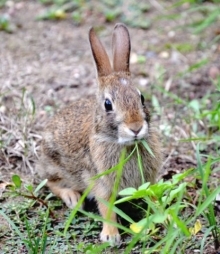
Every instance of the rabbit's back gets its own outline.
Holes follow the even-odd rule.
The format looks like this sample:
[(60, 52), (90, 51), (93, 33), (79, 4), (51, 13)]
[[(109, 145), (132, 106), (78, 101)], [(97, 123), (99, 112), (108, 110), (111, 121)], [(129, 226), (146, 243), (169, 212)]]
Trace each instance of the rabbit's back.
[(65, 184), (67, 188), (70, 185), (74, 185), (75, 181), (78, 189), (84, 190), (87, 186), (85, 182), (90, 177), (95, 174), (93, 164), (89, 150), (89, 139), (93, 120), (95, 96), (91, 96), (85, 99), (81, 99), (76, 101), (56, 114), (48, 123), (43, 134), (43, 138), (41, 148), (41, 155), (40, 164), (38, 168), (39, 173), (42, 178), (46, 178), (51, 181), (56, 181), (56, 179), (65, 179)]

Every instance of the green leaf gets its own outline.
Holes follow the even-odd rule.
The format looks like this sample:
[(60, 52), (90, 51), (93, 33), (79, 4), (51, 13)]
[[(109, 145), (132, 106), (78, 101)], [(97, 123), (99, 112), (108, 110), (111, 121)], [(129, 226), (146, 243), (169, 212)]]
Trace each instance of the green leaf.
[(184, 222), (178, 218), (176, 214), (175, 214), (173, 210), (170, 210), (169, 213), (172, 217), (173, 220), (178, 227), (186, 236), (190, 236), (191, 235), (188, 229), (185, 224), (185, 222)]
[(202, 203), (201, 204), (197, 209), (196, 214), (196, 216), (200, 215), (204, 210), (208, 208), (208, 207), (215, 199), (218, 193), (219, 195), (220, 191), (220, 186), (217, 188), (212, 192), (211, 193), (210, 195), (206, 197), (205, 201)]
[(186, 188), (187, 184), (184, 182), (185, 183), (181, 183), (176, 189), (172, 190), (171, 191), (169, 197), (169, 198), (170, 203), (174, 198), (178, 196), (180, 192), (183, 192)]
[(33, 191), (33, 185), (26, 185), (24, 186), (26, 190), (27, 188), (28, 191), (32, 193)]
[(74, 22), (78, 25), (82, 23), (83, 19), (83, 16), (81, 12), (79, 11), (74, 11), (72, 14), (72, 18)]
[(150, 187), (146, 190), (152, 193), (151, 196), (157, 197), (157, 199), (161, 199), (163, 195), (164, 195), (166, 191), (172, 189), (173, 185), (170, 181), (163, 182), (163, 179), (161, 179), (158, 183), (148, 186)]
[(150, 183), (151, 182), (147, 182), (143, 184), (137, 189), (140, 190), (145, 190), (149, 187)]
[(49, 193), (45, 198), (45, 200), (49, 200), (52, 196), (53, 197), (54, 194), (53, 193)]
[(107, 207), (119, 215), (127, 221), (131, 223), (134, 223), (134, 221), (126, 214), (120, 209), (113, 205), (109, 202), (106, 202), (108, 201), (102, 199), (98, 199), (98, 201), (99, 201), (105, 205)]
[(200, 111), (200, 104), (198, 100), (196, 99), (195, 99), (191, 101), (188, 106), (194, 110), (194, 112), (198, 114)]
[(43, 186), (45, 186), (48, 180), (46, 179), (44, 179), (36, 188), (34, 192), (34, 194), (38, 194), (37, 193)]
[(157, 223), (164, 223), (167, 218), (167, 214), (156, 213), (158, 214), (154, 214), (152, 217), (152, 222)]
[(139, 151), (138, 144), (136, 141), (136, 146), (135, 144), (137, 154), (138, 166), (141, 176), (142, 182), (143, 184), (145, 181), (143, 171), (142, 159), (140, 154)]
[[(129, 229), (124, 226), (123, 225), (116, 222), (110, 221), (106, 219), (105, 219), (102, 217), (90, 212), (87, 212), (81, 209), (79, 209), (80, 212), (90, 218), (92, 218), (98, 221), (105, 222), (106, 222), (117, 227), (118, 228), (123, 230), (129, 234), (133, 234), (133, 232)], [(64, 234), (66, 234), (66, 231), (68, 228), (67, 229), (65, 228)], [(135, 223), (134, 222), (131, 218), (131, 223)], [(69, 218), (68, 219), (69, 221)], [(71, 221), (72, 223), (72, 220)]]
[(147, 144), (146, 140), (141, 140), (141, 141), (143, 145), (151, 156), (155, 158), (155, 156), (152, 151), (148, 144)]
[(159, 114), (160, 116), (161, 112), (161, 107), (159, 101), (155, 95), (152, 95), (152, 101), (151, 99), (152, 103), (152, 104), (158, 115)]
[(218, 8), (214, 11), (212, 11), (209, 15), (208, 14), (206, 18), (203, 18), (201, 24), (198, 25), (194, 30), (194, 32), (198, 34), (199, 33), (200, 33), (204, 30), (210, 26), (211, 26), (212, 22), (213, 24), (219, 16), (220, 14), (220, 9)]
[(12, 181), (16, 187), (16, 188), (20, 188), (21, 186), (21, 182), (22, 182), (19, 176), (17, 175), (13, 175), (12, 177)]
[(25, 241), (25, 240), (24, 236), (20, 230), (16, 225), (4, 212), (0, 210), (0, 215), (4, 217), (5, 221), (6, 219), (7, 221), (10, 225), (13, 230), (14, 230), (21, 240), (21, 242), (22, 240), (25, 246), (26, 246), (27, 250), (31, 250), (30, 249), (28, 245)]
[(72, 211), (65, 224), (64, 233), (65, 236), (67, 233), (67, 231), (73, 220), (78, 210), (80, 210), (80, 208), (82, 205), (86, 197), (91, 191), (94, 186), (94, 182), (91, 182), (90, 184), (84, 192), (80, 199), (79, 199), (77, 204)]
[(146, 62), (146, 57), (142, 55), (138, 55), (140, 56), (137, 56), (137, 59), (138, 63), (142, 63), (141, 64)]
[(181, 173), (173, 175), (172, 178), (174, 184), (177, 184), (178, 183), (186, 177), (192, 173), (193, 169), (191, 168)]
[(118, 200), (113, 203), (116, 204), (117, 204), (129, 201), (134, 199), (134, 197), (132, 196), (126, 196), (128, 197), (124, 197), (120, 199), (118, 199)]
[(194, 64), (191, 65), (188, 69), (187, 71), (186, 69), (186, 74), (187, 72), (191, 72), (195, 70), (199, 69), (205, 65), (209, 62), (209, 59), (205, 58), (206, 59), (203, 59), (199, 61)]
[(119, 8), (115, 8), (111, 9), (109, 8), (105, 10), (104, 11), (104, 15), (106, 19), (107, 22), (111, 22), (115, 20), (121, 13), (121, 9)]
[(137, 190), (134, 188), (130, 187), (125, 189), (124, 189), (119, 192), (119, 195), (122, 196), (129, 196), (134, 194)]
[(36, 105), (34, 100), (32, 96), (31, 98), (32, 112), (32, 116), (34, 116), (36, 111)]

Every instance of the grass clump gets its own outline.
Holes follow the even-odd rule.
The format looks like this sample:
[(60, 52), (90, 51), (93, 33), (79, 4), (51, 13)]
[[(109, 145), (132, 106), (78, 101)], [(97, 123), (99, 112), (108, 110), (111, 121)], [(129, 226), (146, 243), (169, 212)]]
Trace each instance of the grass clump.
[[(119, 165), (113, 169), (119, 171), (113, 191), (113, 195), (110, 203), (106, 203), (110, 210), (114, 210), (127, 223), (126, 225), (116, 224), (120, 229), (125, 238), (126, 244), (123, 248), (123, 253), (130, 253), (137, 245), (139, 250), (144, 253), (186, 253), (189, 248), (205, 253), (205, 244), (207, 240), (212, 242), (213, 246), (218, 249), (220, 245), (220, 241), (219, 222), (215, 214), (215, 199), (220, 190), (220, 186), (214, 186), (211, 182), (211, 168), (215, 168), (220, 160), (220, 157), (216, 158), (209, 157), (204, 161), (200, 153), (198, 144), (197, 149), (197, 167), (189, 169), (181, 173), (173, 175), (171, 180), (162, 180), (152, 185), (149, 183), (143, 183), (138, 189), (132, 188), (128, 188), (119, 192), (120, 198), (116, 200), (118, 186), (125, 161), (125, 156), (122, 155)], [(22, 208), (24, 212), (19, 211), (18, 214), (19, 225), (12, 215), (12, 210), (3, 206), (3, 209), (0, 214), (5, 218), (11, 226), (13, 235), (18, 235), (20, 239), (20, 245), (26, 248), (31, 253), (49, 253), (45, 250), (54, 252), (58, 247), (64, 249), (69, 253), (74, 250), (83, 251), (90, 253), (107, 250), (113, 248), (107, 243), (101, 244), (81, 242), (86, 236), (90, 236), (91, 231), (96, 230), (96, 238), (100, 229), (99, 221), (103, 221), (104, 219), (93, 213), (82, 210), (79, 208), (90, 190), (86, 191), (80, 200), (78, 205), (71, 213), (66, 215), (66, 222), (59, 223), (54, 215), (55, 211), (55, 207), (50, 199), (51, 195), (47, 197), (42, 201), (38, 196), (39, 190), (44, 186), (46, 182), (42, 182), (34, 191), (31, 185), (25, 186), (27, 194), (21, 191), (22, 183), (19, 177), (15, 175), (12, 177), (13, 185), (10, 191), (11, 195), (23, 197), (29, 200), (26, 206)], [(135, 206), (143, 215), (141, 220), (135, 221), (122, 210), (116, 207), (123, 202), (128, 202)], [(85, 230), (85, 225), (81, 228), (74, 228), (77, 224), (81, 225), (79, 213), (77, 211), (96, 221)], [(37, 213), (35, 210), (35, 222), (33, 218), (29, 218), (25, 214), (30, 210), (36, 206), (36, 202), (43, 206), (37, 208)], [(42, 222), (40, 229), (36, 227), (33, 232), (33, 227), (37, 220)], [(138, 199), (142, 200), (142, 206), (135, 204)], [(197, 240), (201, 232), (203, 233), (201, 242)], [(196, 193), (191, 191), (196, 188)], [(103, 174), (108, 174), (111, 170)]]
[(126, 24), (132, 27), (139, 27), (144, 29), (148, 29), (151, 25), (150, 20), (146, 17), (146, 13), (150, 10), (151, 6), (149, 4), (142, 2), (138, 5), (132, 0), (126, 1), (122, 0), (118, 1), (110, 1), (106, 0), (101, 2), (97, 1), (85, 1), (59, 0), (40, 0), (41, 4), (51, 5), (42, 15), (38, 16), (38, 19), (50, 20), (54, 20), (63, 19), (70, 17), (76, 25), (84, 24), (91, 14), (92, 13), (94, 17), (101, 17), (107, 22), (115, 22), (117, 19)]

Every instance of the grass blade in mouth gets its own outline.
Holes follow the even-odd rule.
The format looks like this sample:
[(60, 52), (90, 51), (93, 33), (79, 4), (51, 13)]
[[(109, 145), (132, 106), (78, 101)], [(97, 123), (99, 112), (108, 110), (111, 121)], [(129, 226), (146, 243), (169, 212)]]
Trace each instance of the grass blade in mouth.
[(147, 140), (142, 139), (144, 140), (141, 140), (141, 142), (150, 155), (155, 158), (155, 156), (153, 152), (150, 147), (146, 141)]

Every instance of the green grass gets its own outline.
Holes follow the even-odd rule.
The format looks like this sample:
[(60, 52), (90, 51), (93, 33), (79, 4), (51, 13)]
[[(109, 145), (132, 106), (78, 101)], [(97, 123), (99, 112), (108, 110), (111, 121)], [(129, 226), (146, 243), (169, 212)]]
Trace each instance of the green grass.
[[(107, 22), (114, 22), (118, 20), (132, 27), (139, 27), (144, 29), (148, 29), (151, 25), (150, 20), (146, 17), (146, 13), (150, 10), (151, 6), (148, 4), (143, 2), (137, 5), (133, 0), (126, 1), (122, 0), (118, 0), (110, 1), (107, 0), (103, 1), (98, 1), (94, 2), (78, 0), (77, 1), (69, 0), (39, 0), (43, 4), (49, 5), (43, 14), (40, 15), (36, 18), (42, 20), (59, 20), (69, 18), (77, 25), (83, 24), (86, 21), (88, 13), (93, 13), (94, 16), (101, 17)], [(122, 7), (126, 5), (128, 10), (125, 12)], [(95, 4), (96, 8), (93, 8)]]
[[(132, 249), (138, 244), (140, 249), (147, 253), (184, 253), (189, 248), (199, 249), (200, 253), (204, 253), (205, 241), (212, 236), (212, 243), (217, 250), (220, 242), (219, 221), (215, 215), (214, 208), (214, 202), (215, 198), (220, 191), (220, 186), (212, 184), (211, 170), (215, 169), (220, 161), (220, 155), (218, 152), (216, 157), (209, 155), (205, 156), (201, 155), (199, 142), (196, 151), (197, 167), (186, 170), (182, 173), (176, 174), (168, 181), (161, 180), (153, 185), (145, 183), (137, 189), (131, 188), (123, 190), (119, 193), (121, 197), (119, 200), (115, 201), (118, 186), (120, 179), (120, 174), (118, 175), (115, 186), (113, 190), (114, 195), (109, 204), (106, 204), (128, 223), (129, 226), (117, 225), (121, 230), (123, 234), (129, 235), (129, 241), (123, 251), (123, 253), (131, 253)], [(63, 217), (62, 222), (58, 222), (56, 218), (56, 202), (50, 200), (51, 194), (43, 199), (39, 197), (39, 192), (46, 182), (44, 180), (36, 189), (31, 185), (23, 185), (19, 176), (15, 175), (12, 178), (13, 184), (6, 196), (16, 198), (14, 197), (26, 198), (23, 202), (3, 204), (0, 213), (7, 221), (11, 227), (6, 234), (9, 237), (13, 237), (14, 241), (9, 245), (5, 245), (5, 252), (11, 244), (11, 250), (25, 247), (28, 253), (56, 253), (57, 248), (61, 248), (69, 253), (74, 250), (90, 253), (96, 253), (112, 247), (108, 247), (108, 244), (99, 244), (84, 242), (79, 243), (79, 239), (90, 236), (91, 231), (95, 230), (97, 236), (101, 227), (97, 225), (97, 221), (103, 221), (103, 218), (90, 212), (78, 210), (83, 214), (89, 218), (94, 219), (95, 223), (90, 220), (83, 228), (73, 229), (77, 224), (82, 225), (82, 222), (86, 217), (82, 217), (77, 211), (83, 201), (86, 195), (82, 196), (78, 206), (71, 212), (66, 213)], [(140, 199), (149, 206), (145, 209), (141, 208), (144, 217), (139, 221), (135, 221), (114, 205), (125, 202), (131, 202)], [(209, 111), (216, 121), (210, 123), (220, 130), (218, 118), (212, 115), (218, 114), (215, 109), (215, 104)], [(105, 174), (111, 173), (112, 171), (123, 167), (125, 161), (129, 159), (122, 156), (121, 161), (118, 166), (104, 173)], [(198, 199), (195, 204), (189, 192), (193, 188), (198, 194)], [(200, 231), (203, 232), (202, 240), (198, 242), (197, 235)], [(195, 121), (203, 119), (203, 113), (195, 116)], [(137, 164), (141, 170), (141, 158), (138, 157)], [(138, 146), (134, 149), (138, 152)], [(208, 117), (208, 121), (213, 118)], [(198, 180), (200, 183), (198, 187)]]
[[(219, 222), (215, 216), (214, 209), (214, 201), (216, 196), (220, 191), (220, 186), (215, 187), (211, 185), (211, 170), (220, 159), (216, 160), (209, 157), (205, 164), (202, 161), (198, 145), (197, 154), (198, 167), (175, 175), (168, 181), (161, 180), (157, 183), (153, 185), (145, 183), (137, 189), (130, 188), (120, 191), (121, 198), (115, 202), (115, 195), (111, 203), (107, 204), (111, 208), (121, 217), (129, 223), (129, 227), (117, 225), (121, 230), (123, 234), (130, 235), (130, 241), (124, 249), (122, 253), (130, 253), (137, 243), (147, 253), (185, 253), (186, 249), (193, 246), (201, 251), (200, 253), (204, 253), (204, 243), (207, 237), (212, 234), (213, 238), (213, 245), (218, 249), (220, 239)], [(96, 221), (96, 222), (89, 221), (83, 228), (73, 229), (77, 224), (82, 225), (82, 220), (87, 217), (81, 217), (75, 208), (68, 216), (69, 211), (63, 218), (61, 223), (57, 221), (56, 216), (55, 203), (46, 197), (43, 202), (38, 196), (39, 189), (44, 186), (45, 180), (34, 190), (30, 185), (25, 187), (25, 191), (21, 191), (22, 184), (18, 176), (13, 176), (13, 186), (7, 194), (11, 198), (17, 196), (26, 198), (22, 203), (18, 203), (3, 205), (0, 213), (7, 221), (12, 229), (5, 233), (15, 240), (10, 244), (5, 246), (5, 251), (11, 246), (11, 250), (16, 249), (22, 246), (31, 253), (56, 253), (57, 248), (61, 248), (60, 244), (69, 253), (74, 250), (85, 251), (91, 251), (87, 253), (96, 253), (97, 249), (106, 249), (109, 244), (94, 244), (83, 242), (79, 243), (80, 238), (89, 237), (93, 226), (97, 236), (100, 229), (97, 225), (97, 221), (103, 221), (103, 218), (90, 212), (86, 212), (79, 209), (81, 213)], [(127, 201), (131, 203), (139, 198), (148, 205), (148, 209), (141, 208), (144, 215), (140, 221), (134, 221), (114, 205)], [(193, 205), (192, 198), (187, 192), (193, 187), (199, 195), (198, 201)], [(196, 235), (201, 230), (204, 234), (201, 242), (196, 241)], [(200, 180), (201, 185), (200, 188), (196, 187), (196, 181)], [(200, 225), (198, 231), (194, 229), (197, 221)], [(187, 178), (194, 179), (191, 182)], [(43, 207), (38, 205), (43, 203)]]

